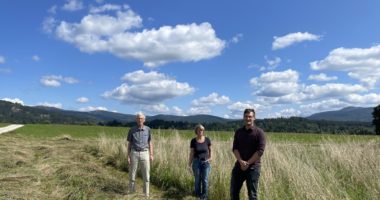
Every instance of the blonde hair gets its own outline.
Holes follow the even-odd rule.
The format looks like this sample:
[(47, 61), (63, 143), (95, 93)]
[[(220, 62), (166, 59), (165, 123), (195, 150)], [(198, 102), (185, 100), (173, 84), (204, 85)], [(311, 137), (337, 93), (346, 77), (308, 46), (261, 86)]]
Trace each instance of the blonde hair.
[(194, 131), (196, 135), (198, 130), (198, 129), (205, 130), (204, 126), (202, 124), (198, 124), (196, 125)]

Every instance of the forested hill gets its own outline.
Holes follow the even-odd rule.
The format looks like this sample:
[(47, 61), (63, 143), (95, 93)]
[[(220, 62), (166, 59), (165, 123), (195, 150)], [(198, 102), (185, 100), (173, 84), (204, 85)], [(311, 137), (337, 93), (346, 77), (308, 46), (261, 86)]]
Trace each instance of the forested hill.
[[(53, 108), (37, 106), (38, 107), (25, 106), (0, 100), (0, 122), (11, 123), (19, 123), (26, 124), (30, 123), (61, 124), (99, 125), (114, 126), (135, 126), (134, 115), (102, 111), (85, 112), (71, 111)], [(297, 117), (289, 118), (263, 119), (256, 120), (256, 124), (267, 132), (283, 132), (306, 133), (322, 133), (345, 134), (374, 134), (374, 128), (370, 122), (346, 122), (322, 120), (313, 120)], [(193, 129), (197, 123), (201, 123), (205, 125), (207, 130), (224, 130), (233, 131), (242, 126), (243, 120), (231, 120), (209, 115), (180, 116), (168, 115), (157, 115), (155, 116), (147, 116), (147, 125), (153, 128), (157, 128), (166, 129), (170, 128), (179, 129)]]
[(366, 122), (371, 122), (373, 118), (372, 117), (372, 113), (374, 109), (373, 107), (347, 107), (340, 110), (323, 112), (317, 113), (307, 117), (308, 119), (317, 120), (341, 121), (347, 121)]

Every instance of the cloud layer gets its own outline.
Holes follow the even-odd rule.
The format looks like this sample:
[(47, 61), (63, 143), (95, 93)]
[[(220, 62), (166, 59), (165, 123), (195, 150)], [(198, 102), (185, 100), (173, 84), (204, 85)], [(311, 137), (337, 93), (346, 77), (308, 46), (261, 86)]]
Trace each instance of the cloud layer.
[(206, 22), (198, 24), (194, 23), (171, 26), (163, 26), (156, 29), (146, 29), (140, 30), (143, 26), (141, 17), (134, 12), (128, 5), (121, 6), (117, 5), (107, 4), (99, 7), (92, 7), (89, 14), (83, 17), (80, 22), (74, 23), (63, 21), (57, 22), (57, 20), (51, 17), (46, 18), (44, 24), (44, 30), (49, 33), (53, 33), (60, 39), (74, 45), (82, 51), (88, 53), (107, 52), (124, 59), (134, 59), (142, 61), (146, 67), (154, 67), (166, 64), (172, 62), (181, 62), (198, 61), (212, 58), (221, 54), (227, 43), (217, 37), (215, 31), (210, 23)]

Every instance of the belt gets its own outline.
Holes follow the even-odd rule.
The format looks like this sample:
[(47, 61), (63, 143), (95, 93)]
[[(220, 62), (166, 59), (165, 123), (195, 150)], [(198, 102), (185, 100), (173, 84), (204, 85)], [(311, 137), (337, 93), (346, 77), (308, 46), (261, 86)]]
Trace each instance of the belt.
[(139, 152), (148, 151), (148, 149), (133, 149), (133, 151)]

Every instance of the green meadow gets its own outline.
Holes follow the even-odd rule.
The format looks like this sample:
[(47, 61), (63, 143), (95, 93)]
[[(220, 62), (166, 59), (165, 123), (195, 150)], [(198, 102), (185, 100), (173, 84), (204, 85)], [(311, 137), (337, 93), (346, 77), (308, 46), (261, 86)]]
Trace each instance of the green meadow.
[[(116, 127), (59, 125), (32, 125), (25, 126), (12, 132), (0, 135), (0, 199), (141, 199), (142, 188), (138, 188), (138, 195), (130, 196), (127, 191), (128, 179), (128, 164), (126, 160), (125, 138), (128, 128)], [(323, 134), (267, 133), (267, 147), (262, 159), (263, 161), (259, 189), (261, 199), (379, 199), (380, 193), (380, 136), (337, 135)], [(155, 156), (151, 169), (152, 199), (192, 199), (193, 179), (190, 171), (187, 167), (190, 139), (195, 136), (193, 131), (165, 130), (153, 130), (153, 140)], [(229, 199), (229, 185), (230, 173), (235, 160), (231, 151), (233, 132), (218, 132), (208, 131), (206, 126), (206, 135), (211, 138), (213, 155), (212, 168), (210, 176), (210, 199)], [(242, 199), (247, 199), (244, 187), (241, 194)]]

